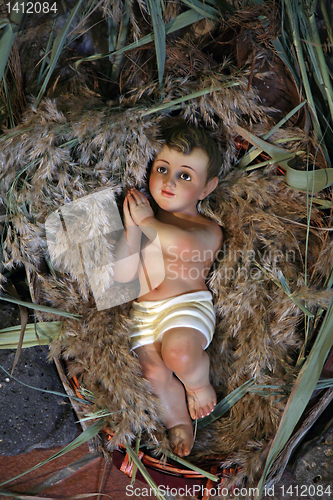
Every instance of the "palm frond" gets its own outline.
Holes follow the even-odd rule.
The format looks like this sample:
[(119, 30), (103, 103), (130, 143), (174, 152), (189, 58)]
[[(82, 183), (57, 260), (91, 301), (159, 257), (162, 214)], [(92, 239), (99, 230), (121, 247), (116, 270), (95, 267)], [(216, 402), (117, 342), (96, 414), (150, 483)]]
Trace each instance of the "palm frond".
[(162, 86), (163, 79), (164, 75), (165, 61), (166, 55), (166, 32), (165, 25), (163, 19), (164, 4), (164, 0), (147, 0), (148, 10), (151, 16), (153, 26), (154, 34), (154, 39), (158, 71), (159, 81), (160, 86)]
[[(216, 87), (209, 87), (198, 91), (170, 101), (161, 104), (156, 106), (153, 106), (146, 110), (142, 111), (141, 115), (144, 117), (155, 113), (159, 113), (163, 111), (169, 110), (174, 110), (181, 106), (181, 104), (192, 99), (196, 99), (197, 98), (214, 92), (219, 89)], [(238, 86), (239, 83), (231, 79), (230, 80), (226, 78), (225, 84), (222, 86), (229, 87)]]
[(33, 309), (40, 311), (58, 315), (75, 319), (79, 319), (79, 315), (67, 312), (68, 311), (61, 310), (54, 308), (38, 304), (28, 302), (17, 299), (8, 295), (4, 294), (0, 295), (0, 300), (1, 300), (17, 304), (28, 308)]
[(24, 12), (24, 8), (27, 2), (28, 1), (24, 0), (19, 5), (23, 6), (21, 11), (19, 7), (17, 11), (12, 10), (10, 14), (9, 19), (5, 19), (1, 20), (0, 28), (3, 30), (1, 34), (0, 41), (0, 83), (4, 74), (10, 52), (14, 43), (19, 27), (23, 18)]
[(235, 404), (249, 391), (250, 391), (254, 384), (254, 379), (251, 379), (233, 391), (220, 401), (215, 407), (213, 412), (209, 415), (197, 420), (197, 429), (200, 429), (210, 424), (220, 418), (229, 411), (231, 407)]
[(138, 457), (134, 450), (128, 445), (126, 445), (126, 450), (129, 456), (136, 466), (142, 475), (149, 486), (151, 491), (152, 491), (158, 500), (166, 500), (165, 496), (161, 493), (160, 489), (155, 482), (151, 477), (146, 468), (139, 458)]
[[(285, 149), (278, 147), (259, 138), (250, 132), (237, 125), (233, 125), (236, 132), (258, 148), (259, 152), (264, 151), (270, 155), (272, 159), (271, 163), (277, 162), (285, 168), (286, 172), (286, 181), (289, 186), (300, 191), (308, 192), (309, 190), (314, 193), (321, 191), (332, 184), (333, 184), (333, 168), (302, 171), (293, 169), (290, 165), (295, 158), (295, 154)], [(297, 152), (296, 154), (300, 154), (302, 152)]]
[(300, 86), (304, 91), (308, 104), (314, 130), (323, 150), (327, 164), (331, 165), (333, 129), (333, 100), (332, 79), (329, 69), (330, 49), (324, 54), (322, 41), (319, 34), (316, 22), (316, 7), (321, 9), (325, 23), (325, 29), (328, 37), (332, 39), (332, 23), (324, 2), (304, 2), (300, 3), (295, 0), (284, 0), (285, 15), (282, 19), (282, 25), (281, 34), (278, 39), (273, 42), (277, 51)]
[(36, 104), (39, 104), (46, 90), (48, 83), (55, 68), (59, 58), (62, 50), (65, 44), (69, 30), (71, 26), (72, 22), (80, 7), (83, 1), (84, 0), (78, 0), (78, 1), (72, 10), (70, 15), (65, 25), (59, 33), (54, 41), (50, 59), (50, 63), (48, 67), (47, 73), (44, 80), (41, 88), (37, 96), (36, 100)]
[[(307, 103), (304, 101), (301, 103), (292, 110), (282, 119), (276, 124), (263, 136), (263, 140), (266, 140), (272, 135), (280, 128), (293, 116)], [(248, 152), (244, 155), (239, 163), (239, 168), (244, 168), (261, 154), (263, 150), (252, 146)], [(296, 140), (293, 137), (292, 140)]]
[(188, 468), (202, 475), (208, 479), (212, 481), (217, 482), (219, 481), (219, 477), (204, 470), (192, 463), (191, 463), (184, 459), (176, 455), (171, 452), (168, 452), (168, 456), (175, 461)]
[[(154, 41), (154, 33), (151, 33), (138, 40), (116, 50), (106, 53), (102, 53), (94, 54), (85, 58), (80, 59), (74, 64), (76, 69), (81, 63), (91, 61), (95, 61), (103, 58), (120, 55), (128, 51), (142, 47)], [(205, 18), (203, 14), (194, 9), (190, 9), (180, 14), (173, 20), (169, 22), (165, 25), (165, 34), (169, 34), (179, 30)]]
[(333, 298), (314, 344), (297, 378), (288, 401), (279, 426), (269, 451), (264, 470), (258, 485), (261, 494), (263, 492), (266, 477), (274, 461), (287, 442), (301, 417), (307, 405), (320, 377), (325, 360), (333, 344), (333, 338), (332, 334), (333, 324)]
[(206, 18), (213, 19), (211, 20), (217, 19), (219, 15), (219, 11), (215, 8), (210, 6), (199, 0), (182, 0), (183, 3), (197, 11), (199, 14)]
[[(52, 322), (41, 322), (34, 324), (29, 324), (26, 326), (25, 333), (22, 345), (22, 348), (27, 348), (42, 345), (49, 345), (51, 342), (59, 337), (62, 321), (54, 321)], [(21, 326), (13, 326), (0, 330), (0, 349), (15, 349), (17, 347), (21, 333)]]
[[(130, 11), (129, 13), (130, 8), (126, 0), (124, 2), (124, 7), (125, 11), (120, 23), (119, 32), (111, 16), (108, 19), (108, 26), (109, 48), (110, 53), (118, 51), (125, 47), (127, 37), (129, 29)], [(119, 53), (113, 57), (110, 55), (109, 58), (112, 64), (111, 80), (116, 81), (118, 78), (120, 73), (123, 54)]]

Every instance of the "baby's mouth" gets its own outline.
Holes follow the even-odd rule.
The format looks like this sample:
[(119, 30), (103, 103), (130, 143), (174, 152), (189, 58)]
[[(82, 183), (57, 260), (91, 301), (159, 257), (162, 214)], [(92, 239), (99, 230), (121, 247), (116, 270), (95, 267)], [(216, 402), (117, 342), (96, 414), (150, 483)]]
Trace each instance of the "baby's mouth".
[(176, 195), (172, 192), (165, 190), (161, 190), (162, 195), (166, 197), (171, 198), (175, 196)]

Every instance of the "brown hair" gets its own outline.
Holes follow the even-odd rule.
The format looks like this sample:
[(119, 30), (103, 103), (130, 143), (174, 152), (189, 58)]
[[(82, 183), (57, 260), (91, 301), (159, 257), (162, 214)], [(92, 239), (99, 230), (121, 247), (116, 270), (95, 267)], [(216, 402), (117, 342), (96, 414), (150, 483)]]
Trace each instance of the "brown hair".
[(219, 175), (222, 164), (222, 155), (216, 143), (207, 131), (203, 128), (188, 123), (184, 120), (179, 118), (170, 118), (163, 123), (161, 130), (161, 138), (168, 147), (179, 150), (184, 154), (190, 154), (194, 147), (199, 147), (205, 150), (209, 158), (209, 162), (206, 182)]

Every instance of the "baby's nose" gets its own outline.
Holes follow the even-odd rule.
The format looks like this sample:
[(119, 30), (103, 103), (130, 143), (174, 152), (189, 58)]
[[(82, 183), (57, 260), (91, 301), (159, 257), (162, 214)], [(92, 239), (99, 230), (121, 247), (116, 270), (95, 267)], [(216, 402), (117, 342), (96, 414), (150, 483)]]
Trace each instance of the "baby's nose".
[(167, 186), (174, 186), (175, 184), (175, 180), (173, 175), (171, 174), (169, 174), (164, 177), (164, 184)]

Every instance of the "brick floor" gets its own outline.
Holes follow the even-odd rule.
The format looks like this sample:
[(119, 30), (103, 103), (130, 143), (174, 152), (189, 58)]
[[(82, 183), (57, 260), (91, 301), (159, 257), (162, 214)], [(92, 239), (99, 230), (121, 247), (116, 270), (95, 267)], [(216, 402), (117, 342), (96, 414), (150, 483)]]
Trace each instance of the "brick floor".
[[(9, 492), (31, 494), (43, 498), (47, 498), (68, 500), (74, 497), (78, 500), (78, 495), (84, 495), (85, 500), (129, 500), (133, 498), (143, 500), (150, 500), (157, 497), (146, 493), (148, 486), (144, 483), (137, 480), (134, 486), (131, 486), (131, 481), (124, 473), (120, 471), (111, 463), (106, 463), (104, 459), (89, 454), (88, 445), (82, 445), (77, 449), (38, 468), (28, 474), (5, 485), (0, 487), (0, 499), (8, 499), (9, 497), (2, 494), (5, 490)], [(63, 448), (54, 448), (47, 450), (35, 450), (28, 453), (16, 456), (0, 456), (0, 484), (12, 478), (42, 462)], [(295, 491), (296, 483), (289, 472), (285, 472), (281, 481), (275, 487), (275, 494), (264, 497), (268, 500), (282, 500), (287, 497), (282, 494), (289, 486), (293, 486)], [(287, 495), (288, 499), (295, 500), (299, 499), (297, 495)], [(309, 500), (304, 495), (301, 500)], [(65, 473), (69, 477), (64, 477)]]
[[(88, 445), (82, 445), (77, 449), (46, 464), (21, 478), (0, 487), (0, 489), (15, 492), (23, 492), (50, 498), (65, 499), (82, 494), (87, 494), (85, 500), (95, 500), (100, 497), (96, 494), (101, 493), (100, 499), (108, 498), (115, 500), (132, 497), (126, 494), (126, 487), (130, 488), (130, 479), (111, 464), (99, 457), (95, 458), (89, 454)], [(16, 456), (0, 456), (0, 483), (16, 476), (50, 457), (62, 448), (55, 448), (47, 450), (35, 450), (28, 453)], [(72, 474), (70, 468), (66, 471), (70, 476), (61, 480), (63, 469), (85, 457), (91, 461)], [(45, 482), (59, 473), (58, 482), (45, 488)], [(145, 500), (152, 497), (137, 495), (133, 497)], [(147, 487), (143, 482), (137, 482), (138, 487), (142, 488)], [(9, 498), (0, 494), (0, 499)], [(44, 488), (39, 486), (44, 483)]]

